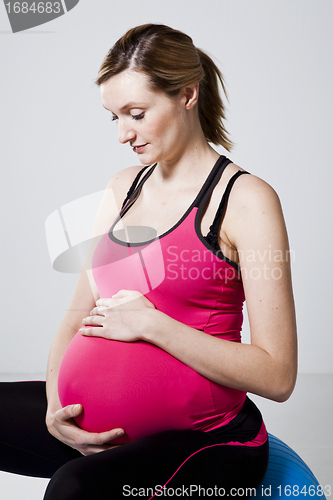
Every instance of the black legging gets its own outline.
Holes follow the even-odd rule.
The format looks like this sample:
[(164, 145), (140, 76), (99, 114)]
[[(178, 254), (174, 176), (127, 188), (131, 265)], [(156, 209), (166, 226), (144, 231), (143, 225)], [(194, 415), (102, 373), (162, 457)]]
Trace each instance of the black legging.
[(253, 402), (248, 399), (239, 415), (223, 428), (211, 432), (191, 431), (168, 431), (155, 434), (121, 446), (85, 457), (75, 450), (60, 442), (49, 433), (45, 424), (46, 403), (45, 382), (2, 382), (0, 386), (0, 470), (36, 477), (52, 477), (45, 494), (44, 500), (101, 500), (120, 499), (128, 497), (151, 498), (158, 488), (166, 484), (164, 493), (155, 496), (201, 498), (206, 495), (212, 498), (220, 498), (227, 495), (244, 499), (251, 494), (249, 489), (259, 487), (268, 465), (268, 442), (258, 447), (239, 446), (235, 445), (211, 446), (230, 441), (246, 442), (254, 438), (261, 425), (261, 415)]

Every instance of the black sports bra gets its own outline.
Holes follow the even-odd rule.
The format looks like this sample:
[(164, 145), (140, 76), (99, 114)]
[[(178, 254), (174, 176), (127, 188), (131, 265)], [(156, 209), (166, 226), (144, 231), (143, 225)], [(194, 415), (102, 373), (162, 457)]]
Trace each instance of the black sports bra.
[[(230, 193), (234, 183), (241, 174), (250, 174), (249, 172), (239, 170), (229, 180), (213, 221), (206, 236), (202, 236), (199, 227), (195, 228), (200, 239), (204, 238), (205, 243), (224, 259), (231, 263), (234, 267), (239, 268), (237, 264), (224, 257), (219, 246), (218, 239), (218, 232), (222, 222)], [(198, 212), (202, 212), (213, 190), (220, 178), (227, 165), (232, 161), (221, 154), (195, 199), (187, 211), (178, 222), (172, 228), (158, 237), (164, 236), (172, 231), (179, 225), (186, 215), (194, 206), (198, 208)], [(109, 237), (118, 243), (128, 244), (117, 239), (113, 233), (113, 229), (117, 223), (127, 212), (135, 202), (140, 194), (143, 185), (148, 178), (153, 172), (157, 164), (157, 163), (143, 167), (136, 176), (123, 202), (121, 210), (118, 216), (112, 225), (109, 232)], [(199, 215), (198, 219), (200, 222), (201, 218)], [(149, 242), (143, 242), (139, 244), (144, 244)], [(141, 175), (146, 171), (145, 175)]]

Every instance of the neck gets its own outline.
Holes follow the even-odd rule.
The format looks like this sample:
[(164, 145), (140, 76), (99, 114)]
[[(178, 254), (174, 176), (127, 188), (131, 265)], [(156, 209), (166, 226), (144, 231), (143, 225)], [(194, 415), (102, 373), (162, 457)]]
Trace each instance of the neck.
[(159, 162), (156, 167), (155, 182), (168, 184), (179, 183), (179, 184), (188, 183), (194, 184), (201, 181), (202, 177), (206, 176), (217, 160), (219, 155), (209, 144), (204, 136), (200, 125), (188, 128), (189, 132), (182, 142), (186, 146), (180, 147), (179, 151), (175, 152), (169, 159)]

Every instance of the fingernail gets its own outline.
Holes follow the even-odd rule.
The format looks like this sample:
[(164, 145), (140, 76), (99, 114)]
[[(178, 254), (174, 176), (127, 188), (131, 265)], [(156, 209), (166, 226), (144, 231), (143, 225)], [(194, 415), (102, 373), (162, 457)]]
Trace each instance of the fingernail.
[(119, 436), (123, 435), (126, 433), (123, 431), (118, 431), (116, 435)]
[(76, 404), (76, 406), (75, 404), (73, 408), (74, 412), (75, 412), (79, 411), (80, 407), (80, 404)]

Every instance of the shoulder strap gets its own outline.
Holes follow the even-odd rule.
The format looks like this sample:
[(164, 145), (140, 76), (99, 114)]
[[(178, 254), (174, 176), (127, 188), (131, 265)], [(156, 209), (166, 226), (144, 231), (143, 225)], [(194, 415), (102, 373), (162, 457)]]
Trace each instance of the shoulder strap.
[(239, 176), (243, 174), (247, 174), (252, 175), (248, 172), (239, 170), (231, 177), (228, 183), (220, 203), (213, 222), (209, 229), (208, 235), (217, 235), (226, 207), (230, 192), (234, 183)]
[(143, 167), (136, 176), (134, 180), (127, 193), (122, 205), (121, 209), (123, 209), (126, 203), (130, 198), (138, 182), (141, 175), (149, 166), (148, 164), (147, 166)]
[(204, 206), (211, 194), (220, 177), (228, 164), (231, 163), (231, 160), (221, 155), (218, 159), (199, 192), (195, 201), (195, 206), (199, 207)]
[[(142, 168), (136, 176), (123, 202), (121, 209), (111, 227), (108, 233), (112, 232), (113, 228), (125, 213), (126, 213), (136, 200), (141, 191), (142, 186), (149, 176), (150, 176), (157, 164), (156, 162), (153, 166), (149, 165)], [(142, 178), (139, 183), (140, 175), (149, 167), (151, 167)]]

